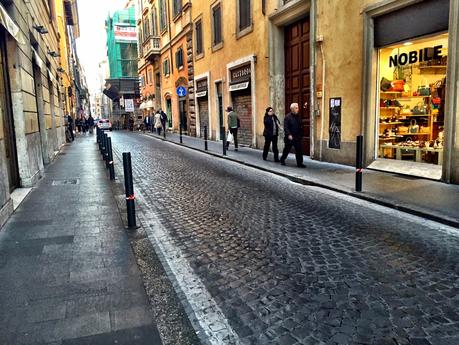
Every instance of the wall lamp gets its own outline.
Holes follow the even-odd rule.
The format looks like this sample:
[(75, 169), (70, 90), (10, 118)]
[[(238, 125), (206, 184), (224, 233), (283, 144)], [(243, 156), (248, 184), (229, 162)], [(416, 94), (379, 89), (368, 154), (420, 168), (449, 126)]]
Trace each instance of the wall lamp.
[(40, 25), (36, 25), (32, 27), (41, 34), (47, 34), (48, 32), (48, 31), (44, 26)]
[(62, 67), (58, 67), (57, 70), (59, 73), (64, 73), (65, 71)]

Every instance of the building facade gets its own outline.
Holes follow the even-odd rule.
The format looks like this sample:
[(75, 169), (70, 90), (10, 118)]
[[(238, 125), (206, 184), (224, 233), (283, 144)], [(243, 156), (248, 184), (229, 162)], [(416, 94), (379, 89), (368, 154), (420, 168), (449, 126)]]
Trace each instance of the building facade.
[(107, 43), (108, 61), (110, 77), (106, 81), (106, 88), (103, 93), (112, 100), (112, 109), (113, 123), (117, 126), (123, 126), (127, 127), (131, 117), (136, 120), (138, 116), (142, 117), (139, 110), (140, 98), (137, 67), (138, 63), (137, 33), (136, 29), (135, 8), (134, 3), (129, 2), (126, 8), (115, 12), (113, 16), (109, 16), (106, 21)]
[(56, 153), (65, 142), (64, 115), (70, 111), (67, 95), (71, 92), (71, 80), (67, 57), (69, 53), (66, 31), (70, 27), (78, 28), (78, 15), (76, 9), (76, 1), (25, 1), (21, 0), (7, 1), (1, 0), (0, 5), (0, 137), (0, 226), (12, 212), (11, 193), (18, 187), (32, 187), (43, 174), (44, 167), (52, 161)]

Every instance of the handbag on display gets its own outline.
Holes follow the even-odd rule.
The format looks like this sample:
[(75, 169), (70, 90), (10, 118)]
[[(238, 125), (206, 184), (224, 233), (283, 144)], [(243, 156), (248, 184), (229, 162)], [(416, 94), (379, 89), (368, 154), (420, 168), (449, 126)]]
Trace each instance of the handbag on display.
[(412, 109), (412, 114), (415, 115), (423, 115), (427, 114), (426, 107), (422, 104), (424, 103), (420, 102)]
[(381, 79), (380, 86), (381, 91), (389, 91), (391, 89), (392, 85), (391, 86), (391, 81), (384, 77)]
[(410, 133), (414, 134), (419, 133), (419, 126), (416, 121), (417, 120), (412, 119), (410, 123), (409, 129), (409, 133)]
[(405, 90), (404, 88), (405, 82), (404, 80), (394, 80), (393, 82), (392, 80), (391, 87), (392, 85), (391, 91), (402, 92), (406, 91)]

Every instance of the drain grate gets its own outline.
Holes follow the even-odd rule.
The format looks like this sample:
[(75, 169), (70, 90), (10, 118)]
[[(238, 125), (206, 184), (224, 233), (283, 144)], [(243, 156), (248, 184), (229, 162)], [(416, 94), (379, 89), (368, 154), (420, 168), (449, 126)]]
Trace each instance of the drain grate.
[(66, 179), (62, 180), (53, 180), (52, 183), (53, 186), (66, 185), (75, 185), (79, 184), (79, 179)]

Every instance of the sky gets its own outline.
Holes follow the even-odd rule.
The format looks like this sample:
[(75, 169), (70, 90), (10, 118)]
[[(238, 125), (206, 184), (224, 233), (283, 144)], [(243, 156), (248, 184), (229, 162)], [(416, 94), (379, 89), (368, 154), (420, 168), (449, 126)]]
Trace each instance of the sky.
[(100, 91), (100, 84), (98, 74), (98, 66), (101, 61), (107, 58), (106, 49), (106, 44), (105, 21), (109, 13), (112, 13), (117, 10), (124, 8), (128, 0), (78, 0), (78, 5), (80, 32), (80, 37), (76, 40), (77, 44), (77, 51), (81, 64), (84, 69), (89, 91), (93, 95), (95, 91)]

